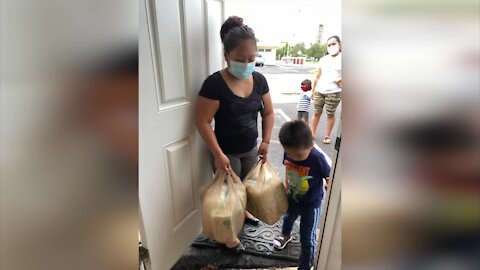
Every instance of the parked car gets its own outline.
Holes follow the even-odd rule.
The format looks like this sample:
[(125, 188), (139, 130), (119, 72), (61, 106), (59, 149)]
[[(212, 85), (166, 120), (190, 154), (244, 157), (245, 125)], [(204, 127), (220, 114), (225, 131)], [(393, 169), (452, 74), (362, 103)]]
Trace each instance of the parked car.
[(256, 56), (255, 65), (258, 66), (264, 66), (265, 59), (264, 59), (262, 55), (258, 54)]

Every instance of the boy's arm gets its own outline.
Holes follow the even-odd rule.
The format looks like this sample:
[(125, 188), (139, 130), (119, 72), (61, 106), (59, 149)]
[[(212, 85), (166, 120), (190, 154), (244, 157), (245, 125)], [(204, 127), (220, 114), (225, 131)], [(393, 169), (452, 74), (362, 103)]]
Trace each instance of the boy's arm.
[(286, 167), (285, 170), (285, 178), (284, 185), (286, 190), (288, 190), (288, 171)]
[(325, 185), (327, 191), (330, 187), (331, 182), (329, 177), (326, 177), (325, 180)]

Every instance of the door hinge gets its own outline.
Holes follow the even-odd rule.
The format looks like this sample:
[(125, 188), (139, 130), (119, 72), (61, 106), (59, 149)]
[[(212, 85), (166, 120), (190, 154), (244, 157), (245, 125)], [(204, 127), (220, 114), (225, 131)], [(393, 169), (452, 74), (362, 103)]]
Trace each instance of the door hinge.
[(341, 137), (337, 137), (335, 143), (335, 147), (334, 145), (335, 150), (339, 151), (341, 142)]

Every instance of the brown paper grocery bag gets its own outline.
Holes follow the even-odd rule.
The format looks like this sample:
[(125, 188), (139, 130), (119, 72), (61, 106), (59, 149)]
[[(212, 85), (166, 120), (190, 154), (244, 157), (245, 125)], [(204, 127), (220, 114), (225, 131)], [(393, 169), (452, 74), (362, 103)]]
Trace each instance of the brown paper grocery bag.
[(234, 242), (243, 226), (246, 206), (246, 190), (239, 177), (232, 171), (230, 176), (223, 170), (218, 170), (211, 185), (204, 190), (202, 194), (202, 216), (203, 234), (219, 243), (225, 243)]
[(263, 222), (267, 224), (272, 225), (276, 223), (288, 209), (288, 200), (286, 190), (281, 180), (272, 165), (268, 161), (264, 164), (260, 161), (247, 175), (244, 180), (244, 184), (247, 192), (247, 211), (248, 211)]

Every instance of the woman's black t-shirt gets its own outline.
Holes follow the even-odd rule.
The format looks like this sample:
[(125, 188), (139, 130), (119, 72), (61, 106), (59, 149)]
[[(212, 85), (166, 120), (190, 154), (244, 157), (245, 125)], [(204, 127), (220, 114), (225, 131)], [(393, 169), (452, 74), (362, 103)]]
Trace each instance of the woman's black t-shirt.
[(256, 146), (258, 134), (258, 125), (257, 120), (259, 111), (263, 110), (263, 105), (262, 96), (269, 91), (268, 85), (264, 76), (257, 72), (253, 72), (253, 89), (252, 94), (248, 97), (243, 98), (236, 95), (232, 92), (218, 70), (205, 80), (199, 93), (199, 95), (210, 99), (219, 100), (220, 104), (219, 108), (214, 117), (215, 121), (215, 126), (214, 131), (220, 147), (225, 154), (236, 154), (248, 152)]

